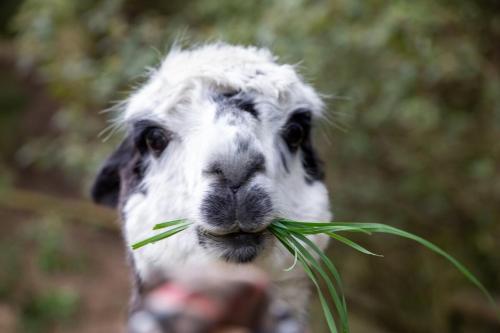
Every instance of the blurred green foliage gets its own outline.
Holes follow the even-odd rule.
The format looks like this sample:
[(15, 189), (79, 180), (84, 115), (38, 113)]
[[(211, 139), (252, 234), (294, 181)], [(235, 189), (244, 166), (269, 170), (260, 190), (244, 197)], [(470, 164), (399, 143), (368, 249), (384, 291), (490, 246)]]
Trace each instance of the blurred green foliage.
[(78, 296), (74, 292), (58, 288), (59, 289), (47, 290), (39, 294), (31, 295), (31, 298), (22, 306), (23, 326), (23, 331), (28, 332), (38, 332), (47, 331), (47, 328), (56, 323), (60, 326), (67, 325), (72, 317), (73, 318), (78, 306)]
[[(80, 305), (80, 295), (71, 287), (60, 286), (57, 282), (64, 273), (79, 271), (84, 267), (81, 253), (75, 253), (75, 249), (68, 246), (68, 236), (56, 217), (48, 217), (44, 220), (32, 221), (16, 232), (10, 231), (9, 236), (0, 238), (0, 261), (3, 267), (0, 271), (0, 299), (8, 304), (13, 305), (18, 317), (17, 329), (21, 332), (46, 332), (53, 331), (54, 327), (64, 327), (73, 320)], [(31, 257), (30, 253), (35, 253), (35, 257)], [(4, 324), (0, 319), (0, 328)]]
[(42, 219), (38, 220), (34, 226), (26, 231), (26, 238), (34, 243), (36, 248), (35, 252), (37, 256), (35, 260), (40, 270), (50, 274), (61, 272), (73, 271), (75, 272), (82, 271), (85, 266), (84, 252), (75, 249), (70, 246), (70, 237), (61, 220), (58, 216), (49, 214)]
[[(132, 86), (141, 82), (147, 66), (156, 66), (174, 41), (189, 45), (222, 39), (230, 43), (253, 44), (269, 47), (285, 62), (300, 63), (304, 76), (322, 92), (329, 95), (330, 125), (322, 125), (318, 141), (331, 143), (321, 146), (326, 163), (334, 210), (339, 219), (379, 221), (403, 227), (429, 238), (463, 259), (494, 293), (500, 291), (500, 253), (498, 243), (500, 232), (500, 42), (500, 2), (493, 0), (416, 1), (346, 0), (333, 1), (303, 0), (250, 1), (212, 0), (206, 1), (110, 0), (100, 1), (24, 0), (9, 22), (19, 71), (36, 73), (56, 105), (45, 121), (46, 131), (25, 138), (20, 145), (0, 145), (2, 150), (13, 151), (15, 168), (57, 169), (84, 193), (100, 161), (112, 147), (111, 143), (103, 144), (97, 135), (106, 125), (107, 116), (97, 113), (125, 97)], [(373, 240), (371, 246), (388, 255), (384, 261), (362, 258), (336, 247), (331, 250), (344, 272), (351, 291), (370, 295), (383, 309), (372, 315), (381, 321), (401, 323), (411, 332), (443, 332), (446, 326), (449, 296), (459, 288), (468, 288), (464, 280), (443, 262), (418, 248), (384, 237), (384, 243)], [(12, 135), (24, 107), (23, 92), (11, 86), (12, 92), (2, 92), (2, 109), (0, 138), (7, 141)]]

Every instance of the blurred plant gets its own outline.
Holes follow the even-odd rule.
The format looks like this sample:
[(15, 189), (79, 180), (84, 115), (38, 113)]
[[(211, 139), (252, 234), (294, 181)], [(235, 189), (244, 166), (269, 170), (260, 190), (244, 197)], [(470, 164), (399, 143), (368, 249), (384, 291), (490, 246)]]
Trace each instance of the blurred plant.
[(76, 313), (78, 308), (79, 298), (77, 294), (70, 290), (60, 288), (43, 291), (35, 294), (22, 305), (22, 324), (24, 332), (47, 332), (51, 330), (56, 323), (59, 327), (69, 323)]
[(2, 241), (0, 244), (0, 262), (4, 268), (9, 268), (0, 270), (0, 299), (5, 300), (10, 300), (13, 296), (13, 291), (19, 282), (19, 277), (22, 271), (21, 250), (21, 246), (19, 243), (12, 241)]
[(67, 241), (72, 238), (68, 235), (69, 229), (61, 220), (58, 216), (52, 215), (48, 215), (41, 218), (37, 219), (37, 223), (25, 230), (27, 239), (33, 241), (35, 248), (34, 252), (37, 257), (35, 261), (41, 270), (47, 273), (56, 273), (66, 271), (80, 271), (85, 267), (84, 252), (74, 250)]

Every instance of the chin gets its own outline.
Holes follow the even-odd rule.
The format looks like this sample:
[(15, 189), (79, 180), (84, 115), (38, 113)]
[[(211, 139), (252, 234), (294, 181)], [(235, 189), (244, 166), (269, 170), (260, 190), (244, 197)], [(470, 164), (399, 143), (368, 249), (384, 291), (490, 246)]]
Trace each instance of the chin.
[(270, 235), (268, 231), (265, 231), (256, 233), (238, 232), (221, 235), (217, 235), (211, 234), (201, 228), (197, 228), (198, 242), (204, 249), (214, 254), (218, 258), (227, 262), (243, 264), (252, 262), (262, 253), (266, 246)]

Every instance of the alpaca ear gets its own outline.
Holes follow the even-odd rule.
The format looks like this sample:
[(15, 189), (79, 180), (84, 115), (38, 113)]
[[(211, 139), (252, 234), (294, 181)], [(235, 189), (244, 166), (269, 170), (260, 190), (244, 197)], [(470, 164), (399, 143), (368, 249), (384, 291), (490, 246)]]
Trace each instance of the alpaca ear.
[(121, 179), (120, 174), (122, 169), (125, 168), (132, 159), (134, 155), (135, 149), (131, 136), (128, 136), (111, 155), (110, 155), (101, 168), (97, 176), (91, 189), (91, 196), (94, 202), (100, 204), (114, 208), (117, 207), (119, 199), (121, 186)]

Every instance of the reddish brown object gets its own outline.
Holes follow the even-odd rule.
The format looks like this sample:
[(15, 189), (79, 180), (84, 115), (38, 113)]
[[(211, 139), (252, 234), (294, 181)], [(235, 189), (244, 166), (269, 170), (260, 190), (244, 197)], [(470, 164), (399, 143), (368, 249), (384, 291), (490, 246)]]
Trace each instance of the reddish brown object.
[[(176, 274), (146, 293), (137, 311), (132, 314), (129, 323), (130, 333), (158, 333), (162, 332), (187, 333), (212, 333), (275, 332), (302, 332), (298, 330), (291, 330), (292, 326), (290, 316), (284, 315), (285, 311), (280, 311), (280, 315), (276, 316), (271, 308), (271, 297), (269, 291), (269, 283), (266, 277), (257, 270), (244, 267), (234, 268), (212, 266), (210, 270), (191, 269)], [(278, 329), (278, 320), (287, 320), (287, 331)], [(201, 276), (200, 271), (208, 271)]]

